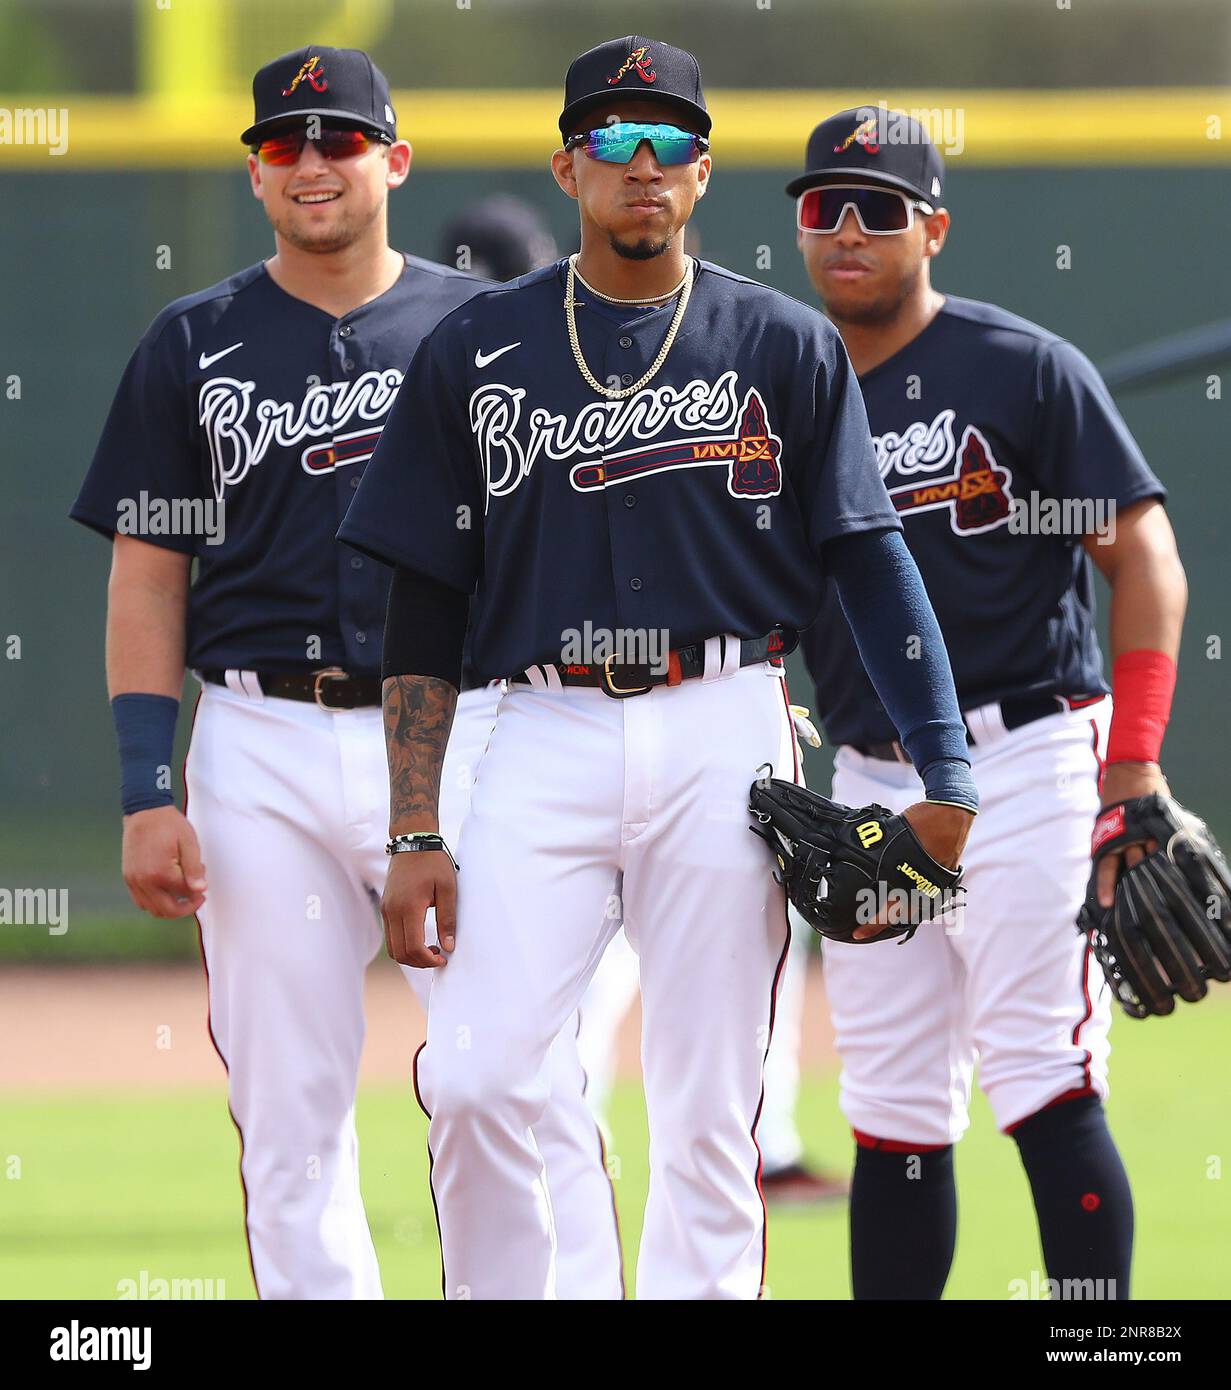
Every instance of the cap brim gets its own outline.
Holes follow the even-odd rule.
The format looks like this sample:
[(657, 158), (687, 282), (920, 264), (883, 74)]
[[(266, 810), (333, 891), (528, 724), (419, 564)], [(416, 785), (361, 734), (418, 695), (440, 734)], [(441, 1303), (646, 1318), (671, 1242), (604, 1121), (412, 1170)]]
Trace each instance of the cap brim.
[(862, 183), (887, 187), (908, 193), (933, 206), (937, 205), (936, 198), (909, 181), (894, 175), (884, 174), (861, 168), (843, 167), (807, 171), (787, 184), (785, 190), (787, 195), (794, 198), (811, 188), (837, 183)]
[(369, 115), (332, 108), (310, 108), (268, 118), (249, 127), (239, 136), (242, 144), (251, 145), (282, 130), (296, 128), (306, 117), (317, 116), (336, 121), (350, 122), (368, 129), (382, 130), (389, 134), (389, 127), (375, 120)]
[(711, 129), (711, 118), (703, 108), (685, 98), (666, 93), (630, 91), (626, 88), (620, 89), (609, 87), (577, 99), (568, 105), (561, 114), (559, 125), (563, 137), (567, 139), (573, 132), (570, 128), (588, 111), (624, 98), (641, 101), (656, 102), (687, 115), (690, 119), (690, 124), (700, 135), (709, 136)]

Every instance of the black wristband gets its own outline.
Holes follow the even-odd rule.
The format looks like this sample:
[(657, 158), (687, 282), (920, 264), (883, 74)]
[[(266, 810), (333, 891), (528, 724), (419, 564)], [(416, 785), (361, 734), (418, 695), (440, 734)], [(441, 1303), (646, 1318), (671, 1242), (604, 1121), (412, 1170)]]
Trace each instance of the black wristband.
[(386, 853), (391, 856), (398, 853), (408, 852), (443, 851), (448, 857), (456, 872), (460, 867), (454, 858), (442, 836), (432, 832), (412, 832), (394, 836), (386, 843)]

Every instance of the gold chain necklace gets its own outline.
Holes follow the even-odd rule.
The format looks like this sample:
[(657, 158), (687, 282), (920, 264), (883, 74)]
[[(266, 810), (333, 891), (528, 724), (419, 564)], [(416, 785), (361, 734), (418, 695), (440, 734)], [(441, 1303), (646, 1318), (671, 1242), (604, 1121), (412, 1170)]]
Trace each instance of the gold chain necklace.
[(679, 302), (659, 353), (647, 372), (635, 384), (622, 388), (610, 388), (602, 384), (589, 369), (580, 346), (575, 317), (575, 280), (582, 278), (575, 273), (575, 255), (569, 258), (565, 303), (567, 325), (570, 345), (580, 373), (591, 388), (606, 399), (615, 400), (628, 398), (648, 384), (662, 367), (683, 321), (692, 290), (694, 263), (690, 257), (682, 285)]
[(691, 261), (680, 281), (672, 290), (663, 294), (644, 298), (620, 298), (606, 294), (590, 284), (575, 267), (577, 255), (570, 257), (570, 263), (573, 268), (576, 280), (588, 291), (606, 302), (618, 305), (642, 305), (655, 304), (672, 298), (679, 293), (688, 277)]

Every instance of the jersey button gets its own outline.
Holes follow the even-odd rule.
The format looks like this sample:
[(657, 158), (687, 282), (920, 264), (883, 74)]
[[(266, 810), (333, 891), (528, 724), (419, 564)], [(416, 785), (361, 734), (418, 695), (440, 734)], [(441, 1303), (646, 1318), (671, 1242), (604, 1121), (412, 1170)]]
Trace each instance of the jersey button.
[(624, 505), (630, 509), (636, 506), (637, 502), (636, 496), (632, 494), (627, 494), (624, 498)]
[(345, 370), (349, 372), (354, 370), (355, 364), (352, 359), (346, 358), (343, 364)]
[(357, 475), (352, 475), (350, 482), (350, 487), (356, 490), (359, 486), (361, 481), (361, 477)]
[(339, 330), (339, 337), (344, 339), (350, 337), (353, 332), (353, 327), (349, 324), (345, 324)]
[(632, 577), (629, 582), (629, 586), (631, 590), (638, 592), (643, 588), (643, 581), (638, 577)]
[(362, 631), (357, 631), (355, 634), (355, 640), (358, 644), (362, 645), (366, 643), (366, 633)]
[(353, 570), (358, 570), (362, 568), (364, 563), (362, 558), (358, 556), (353, 556), (350, 561), (350, 565)]
[(634, 341), (630, 336), (622, 336), (619, 340), (619, 346), (623, 349), (629, 349), (633, 347)]
[(634, 377), (630, 374), (626, 373), (621, 375), (621, 381), (624, 386), (628, 386), (632, 384)]

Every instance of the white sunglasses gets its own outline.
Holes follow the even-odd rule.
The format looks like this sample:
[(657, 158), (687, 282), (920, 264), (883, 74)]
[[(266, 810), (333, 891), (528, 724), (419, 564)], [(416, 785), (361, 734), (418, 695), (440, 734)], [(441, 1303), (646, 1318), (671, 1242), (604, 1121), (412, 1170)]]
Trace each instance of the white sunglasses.
[(916, 207), (929, 215), (935, 211), (932, 206), (895, 189), (865, 185), (834, 184), (808, 189), (797, 200), (797, 229), (804, 233), (833, 234), (839, 230), (847, 210), (852, 209), (864, 234), (872, 236), (901, 234), (912, 227)]

